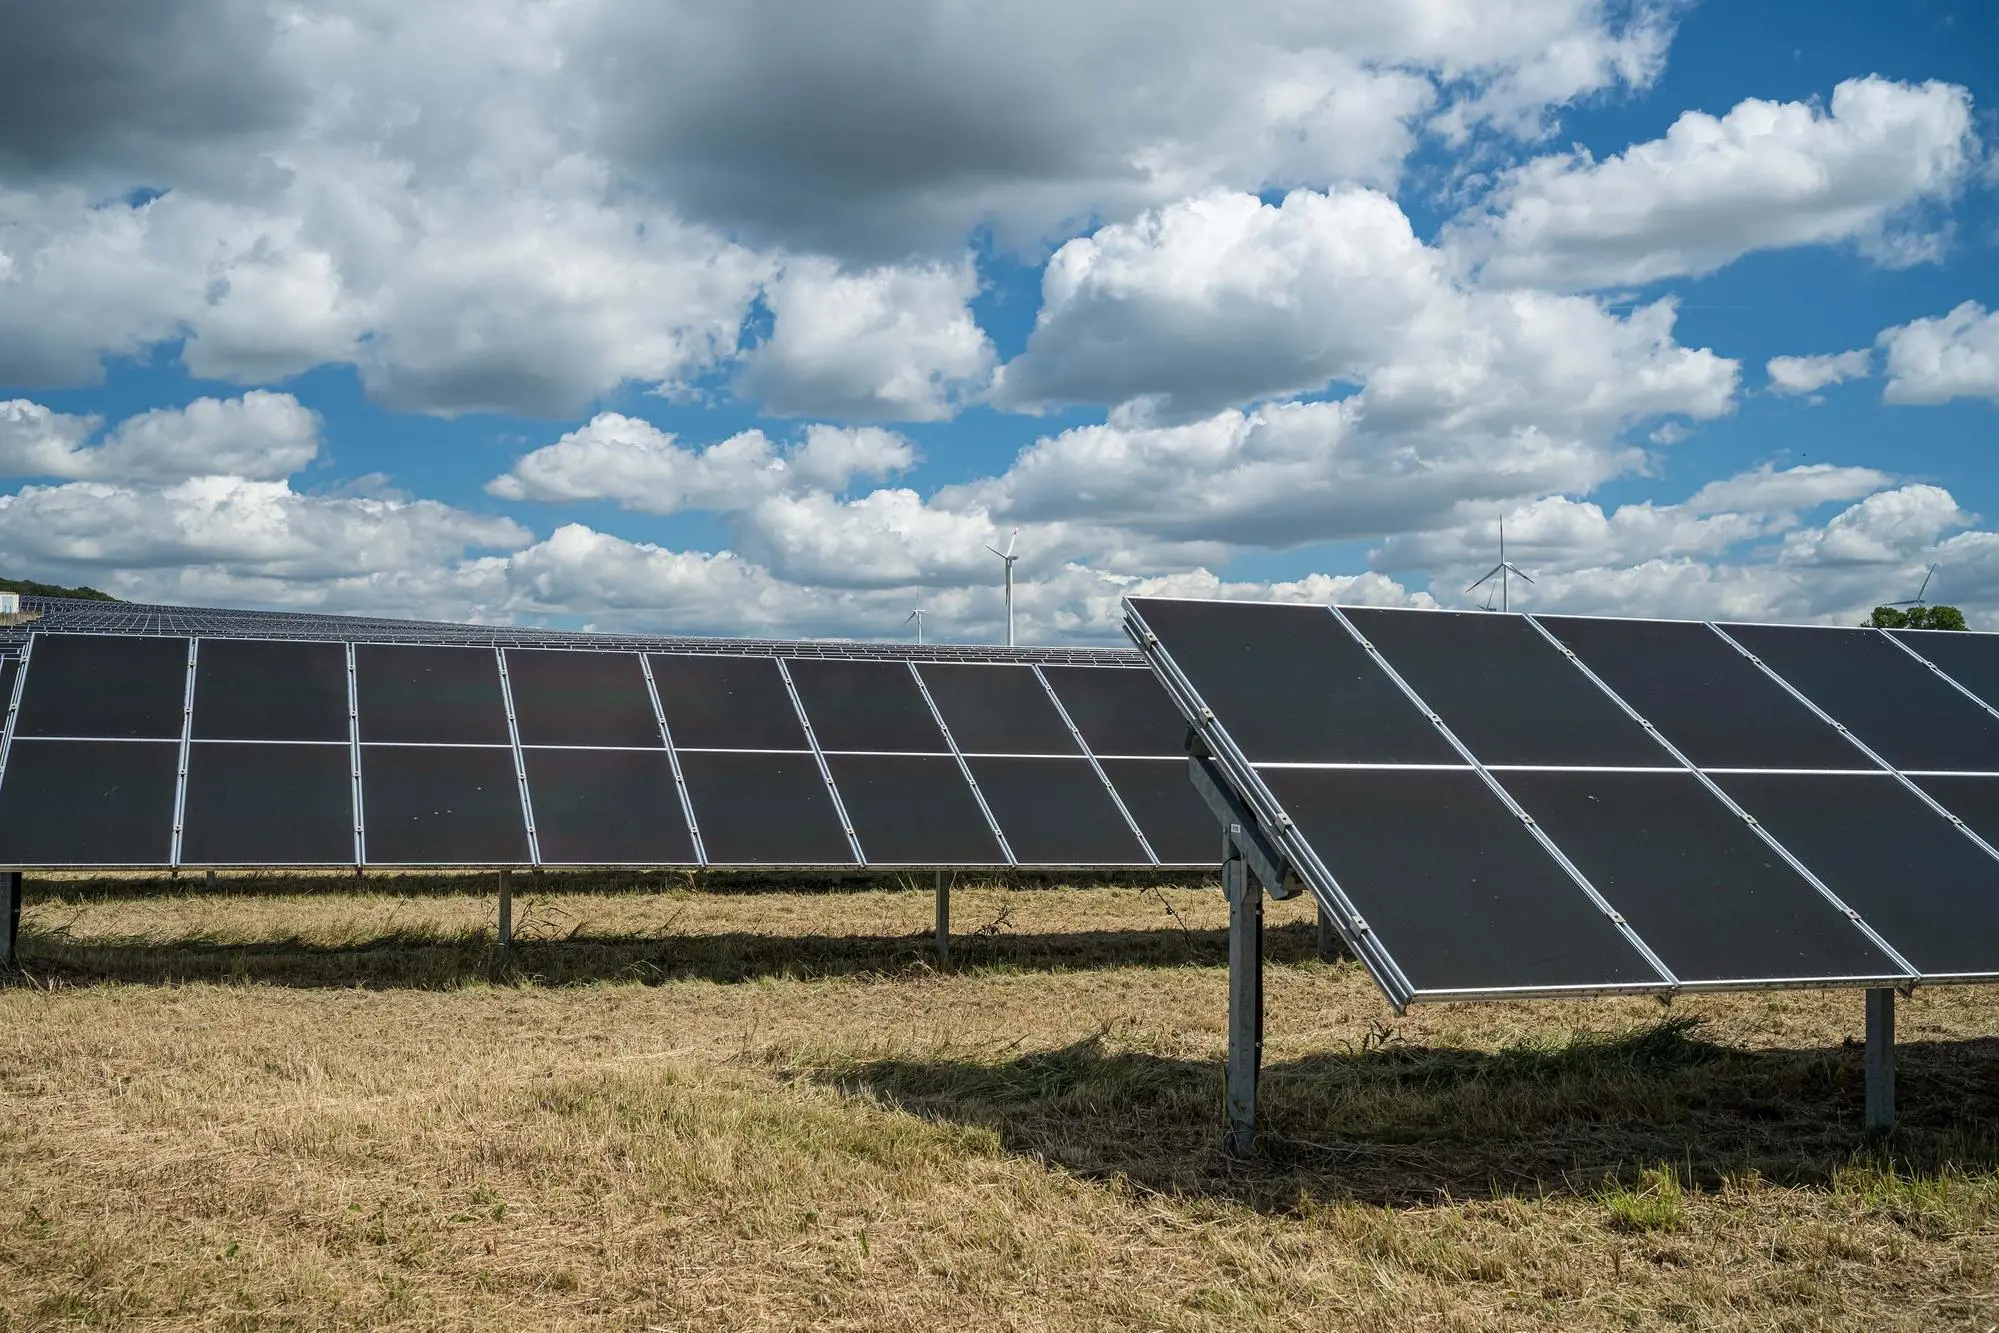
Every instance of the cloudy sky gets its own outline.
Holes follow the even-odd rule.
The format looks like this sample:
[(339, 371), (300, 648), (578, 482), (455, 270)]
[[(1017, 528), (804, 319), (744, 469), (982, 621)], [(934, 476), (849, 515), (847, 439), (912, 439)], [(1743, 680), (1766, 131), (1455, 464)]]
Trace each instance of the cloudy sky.
[(1107, 642), (1128, 591), (1464, 606), (1504, 524), (1532, 606), (1584, 612), (1841, 620), (1913, 591), (1935, 561), (1935, 594), (1999, 629), (1999, 11), (1986, 0), (1702, 4), (1460, 0), (1293, 3), (695, 0), (0, 0), (0, 571), (166, 601), (660, 631), (896, 637), (921, 605), (932, 637), (989, 641), (1003, 634), (995, 545), (1018, 526), (1022, 641)]

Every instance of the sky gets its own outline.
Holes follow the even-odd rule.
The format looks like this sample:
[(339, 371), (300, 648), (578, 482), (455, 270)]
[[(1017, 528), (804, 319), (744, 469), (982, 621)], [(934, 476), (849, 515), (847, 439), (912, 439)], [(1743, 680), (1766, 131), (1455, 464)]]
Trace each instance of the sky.
[(0, 574), (93, 586), (136, 600), (655, 632), (904, 639), (999, 641), (1005, 634), (997, 547), (1015, 541), (1020, 642), (1116, 643), (1125, 594), (1477, 607), (1504, 523), (1516, 610), (1846, 623), (1919, 588), (1999, 630), (1999, 9), (1985, 0), (1594, 4), (1587, 0), (1377, 0), (1367, 5), (1023, 0), (736, 0), (284, 0), (0, 0)]

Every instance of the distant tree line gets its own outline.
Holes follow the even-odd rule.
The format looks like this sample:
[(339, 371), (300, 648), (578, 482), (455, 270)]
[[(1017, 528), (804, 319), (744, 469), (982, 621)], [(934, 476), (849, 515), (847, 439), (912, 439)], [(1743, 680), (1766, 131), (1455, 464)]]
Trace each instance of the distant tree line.
[(94, 588), (86, 587), (67, 587), (28, 580), (0, 578), (0, 592), (12, 592), (27, 596), (80, 599), (111, 602), (121, 600)]
[(1873, 608), (1867, 625), (1875, 628), (1888, 629), (1906, 628), (1963, 631), (1968, 628), (1964, 615), (1959, 608), (1950, 605), (1912, 606), (1906, 609), (1886, 605)]

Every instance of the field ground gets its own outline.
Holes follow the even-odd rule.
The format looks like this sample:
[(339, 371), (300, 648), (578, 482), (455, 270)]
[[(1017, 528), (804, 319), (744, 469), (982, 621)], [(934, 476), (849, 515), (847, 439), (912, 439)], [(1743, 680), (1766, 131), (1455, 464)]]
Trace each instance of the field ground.
[(1219, 1151), (1226, 911), (1213, 888), (958, 888), (955, 966), (932, 966), (928, 891), (524, 891), (516, 896), (522, 942), (500, 958), (484, 880), (236, 885), (255, 894), (31, 879), (22, 937), (25, 966), (0, 993), (0, 1327), (1211, 1329), (1980, 1328), (1999, 1325), (1999, 996), (1981, 989), (1922, 990), (1900, 1007), (1902, 1128), (1882, 1143), (1863, 1143), (1859, 993), (1433, 1008), (1395, 1019), (1357, 965), (1312, 962), (1308, 908), (1272, 907), (1264, 1156), (1240, 1166)]

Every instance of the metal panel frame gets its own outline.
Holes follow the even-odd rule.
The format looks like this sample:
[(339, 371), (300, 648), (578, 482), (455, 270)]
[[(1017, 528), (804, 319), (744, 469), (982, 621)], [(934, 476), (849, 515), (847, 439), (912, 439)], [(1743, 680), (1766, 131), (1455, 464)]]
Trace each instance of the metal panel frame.
[(358, 871), (367, 864), (365, 852), (365, 815), (363, 802), (361, 745), (359, 737), (355, 644), (345, 643), (350, 761), (352, 777), (352, 820), (354, 831), (354, 865)]
[(496, 645), (493, 650), (498, 673), (518, 791), (525, 827), (531, 867), (538, 867), (542, 864), (523, 752), (518, 730), (505, 647)]
[(182, 838), (185, 814), (185, 805), (198, 657), (201, 641), (199, 637), (190, 637), (185, 671), (182, 725), (178, 752), (169, 865), (177, 869), (181, 864)]

